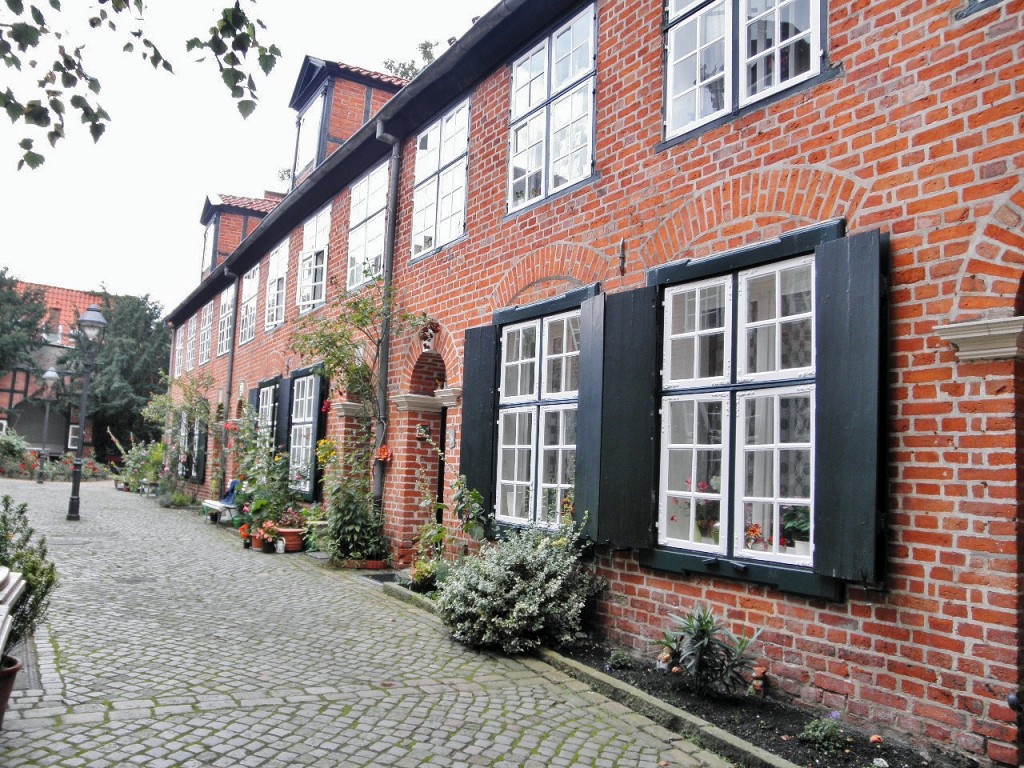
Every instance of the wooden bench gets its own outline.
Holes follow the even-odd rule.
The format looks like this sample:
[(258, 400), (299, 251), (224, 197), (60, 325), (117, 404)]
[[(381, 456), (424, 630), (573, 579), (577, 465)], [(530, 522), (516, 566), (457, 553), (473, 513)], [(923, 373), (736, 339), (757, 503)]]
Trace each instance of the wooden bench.
[(0, 650), (4, 647), (12, 629), (13, 621), (12, 613), (18, 601), (25, 590), (26, 584), (20, 573), (11, 572), (7, 567), (0, 566)]

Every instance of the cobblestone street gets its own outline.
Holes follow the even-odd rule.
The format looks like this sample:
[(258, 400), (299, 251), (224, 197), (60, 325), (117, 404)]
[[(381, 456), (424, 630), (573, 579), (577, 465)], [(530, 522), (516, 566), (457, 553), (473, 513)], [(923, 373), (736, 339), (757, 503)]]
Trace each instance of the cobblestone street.
[(473, 652), (453, 642), (432, 615), (384, 595), (379, 585), (356, 574), (328, 569), (302, 554), (266, 555), (244, 550), (234, 530), (211, 527), (197, 511), (161, 509), (154, 500), (115, 491), (111, 482), (83, 484), (80, 522), (65, 521), (70, 484), (0, 480), (0, 492), (28, 504), (32, 524), (47, 540), (61, 578), (47, 624), (36, 633), (36, 675), (22, 673), (0, 735), (0, 764), (6, 768), (33, 766), (100, 768), (119, 766), (382, 766), (724, 766), (721, 760), (540, 662)]

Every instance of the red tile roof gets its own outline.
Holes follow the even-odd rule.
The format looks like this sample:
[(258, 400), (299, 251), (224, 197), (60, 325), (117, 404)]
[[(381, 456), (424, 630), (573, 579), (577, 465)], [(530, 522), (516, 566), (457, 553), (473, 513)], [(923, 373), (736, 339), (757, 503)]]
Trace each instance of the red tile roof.
[(398, 87), (404, 87), (409, 81), (403, 78), (358, 67), (340, 62), (334, 62), (335, 66), (341, 70), (350, 72), (363, 77), (372, 79)]
[(259, 199), (230, 195), (222, 194), (218, 195), (221, 205), (244, 209), (264, 214), (270, 213), (280, 202), (280, 198), (275, 199), (271, 198), (263, 198)]
[(30, 289), (41, 290), (44, 295), (44, 302), (49, 311), (44, 321), (44, 329), (48, 335), (49, 343), (67, 347), (74, 347), (74, 339), (68, 334), (75, 329), (78, 318), (91, 304), (99, 304), (102, 300), (102, 294), (97, 292), (83, 291), (42, 284), (18, 282), (17, 289), (21, 292)]

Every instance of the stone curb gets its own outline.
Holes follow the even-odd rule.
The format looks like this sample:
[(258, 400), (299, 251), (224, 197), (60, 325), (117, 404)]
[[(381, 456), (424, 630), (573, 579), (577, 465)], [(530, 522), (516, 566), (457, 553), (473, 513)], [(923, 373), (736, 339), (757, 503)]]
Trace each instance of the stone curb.
[[(606, 674), (547, 649), (541, 649), (540, 659), (552, 667), (586, 684), (594, 690), (644, 716), (672, 732), (695, 740), (704, 748), (729, 760), (732, 764), (749, 768), (799, 768), (796, 764), (772, 754), (714, 725), (683, 710), (670, 705)], [(436, 608), (431, 600), (396, 584), (374, 582), (379, 584), (385, 594), (420, 608), (433, 614)]]

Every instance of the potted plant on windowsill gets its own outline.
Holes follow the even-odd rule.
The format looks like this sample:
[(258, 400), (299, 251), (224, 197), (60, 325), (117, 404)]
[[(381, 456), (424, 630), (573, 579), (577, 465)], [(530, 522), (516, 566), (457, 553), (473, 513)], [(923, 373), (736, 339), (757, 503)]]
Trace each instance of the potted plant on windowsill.
[(800, 556), (810, 556), (810, 507), (806, 505), (786, 505), (781, 508), (783, 529), (785, 537), (791, 542), (790, 553)]

